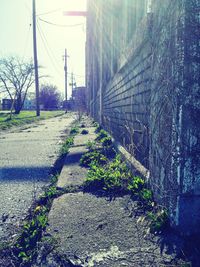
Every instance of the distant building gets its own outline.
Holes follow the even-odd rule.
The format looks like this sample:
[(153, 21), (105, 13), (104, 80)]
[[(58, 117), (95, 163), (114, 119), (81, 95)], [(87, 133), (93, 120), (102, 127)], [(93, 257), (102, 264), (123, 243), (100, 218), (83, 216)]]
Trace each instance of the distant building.
[(79, 110), (81, 109), (82, 111), (86, 111), (86, 87), (75, 87), (72, 92), (72, 99), (74, 103), (74, 106), (75, 110)]
[(25, 99), (23, 107), (23, 110), (34, 110), (35, 108), (35, 100), (31, 99)]
[(10, 110), (12, 105), (12, 100), (10, 99), (4, 99), (6, 98), (2, 99), (2, 110)]

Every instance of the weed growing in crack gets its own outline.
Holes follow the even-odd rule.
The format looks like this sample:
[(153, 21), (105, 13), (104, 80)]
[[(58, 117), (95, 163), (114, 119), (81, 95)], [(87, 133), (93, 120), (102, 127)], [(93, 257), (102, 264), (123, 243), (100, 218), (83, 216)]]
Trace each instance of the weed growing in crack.
[(147, 212), (147, 216), (149, 223), (149, 231), (152, 233), (161, 233), (169, 224), (169, 216), (167, 210), (163, 208), (159, 208), (156, 210), (155, 208), (153, 211), (149, 212)]
[(153, 194), (151, 190), (147, 186), (144, 179), (139, 176), (133, 176), (130, 171), (125, 162), (123, 162), (119, 154), (117, 156), (115, 150), (112, 144), (112, 140), (106, 131), (99, 128), (97, 137), (95, 142), (88, 142), (87, 146), (90, 151), (83, 155), (80, 161), (81, 165), (89, 168), (89, 170), (83, 187), (87, 190), (92, 190), (92, 191), (101, 189), (106, 191), (125, 192), (125, 191), (131, 194), (138, 202), (138, 208), (143, 209), (149, 224), (149, 231), (153, 233), (154, 232), (161, 232), (165, 228), (168, 223), (168, 215), (166, 209), (158, 209), (153, 199)]
[(73, 145), (74, 141), (74, 136), (69, 136), (71, 137), (68, 137), (62, 146), (60, 152), (61, 155), (65, 155), (68, 154), (69, 150), (69, 148)]
[(94, 122), (93, 120), (92, 125), (97, 128), (99, 125), (95, 120)]
[(128, 184), (127, 188), (130, 192), (130, 193), (134, 194), (138, 194), (144, 187), (145, 182), (144, 179), (140, 178), (142, 177), (137, 176), (133, 176), (130, 180)]
[(83, 135), (86, 135), (90, 132), (88, 130), (84, 129), (81, 131), (82, 136)]
[(87, 149), (90, 151), (96, 150), (96, 148), (97, 146), (95, 141), (88, 141), (86, 145)]
[(102, 129), (102, 125), (101, 127), (97, 122), (96, 126), (95, 133), (99, 133)]
[(80, 165), (86, 167), (90, 167), (91, 163), (93, 165), (105, 165), (108, 161), (108, 160), (104, 155), (97, 151), (91, 151), (86, 153), (81, 157), (80, 161)]
[(102, 129), (102, 131), (101, 129), (97, 135), (96, 141), (97, 139), (97, 141), (101, 141), (103, 138), (108, 137), (108, 133), (106, 131)]
[(143, 188), (139, 193), (139, 197), (142, 199), (143, 203), (147, 206), (152, 206), (153, 202), (153, 195), (152, 191), (146, 188)]
[(58, 180), (59, 174), (58, 173), (56, 174), (51, 176), (51, 180), (50, 178), (51, 184), (56, 184)]
[(37, 254), (37, 243), (41, 240), (43, 232), (46, 228), (48, 221), (48, 213), (50, 209), (53, 200), (59, 196), (67, 192), (67, 190), (61, 190), (57, 189), (55, 185), (51, 185), (40, 198), (36, 204), (35, 208), (32, 212), (30, 220), (25, 222), (22, 228), (22, 232), (19, 236), (15, 245), (15, 250), (14, 252), (20, 262), (21, 266), (30, 266), (32, 261), (34, 260)]
[(129, 179), (131, 174), (130, 173), (127, 168), (125, 163), (122, 163), (121, 160), (120, 155), (117, 155), (114, 160), (110, 162), (103, 166), (97, 165), (95, 161), (94, 161), (90, 164), (90, 168), (85, 182), (85, 186), (86, 188), (90, 188), (95, 186), (99, 188), (101, 188), (105, 190), (122, 190), (124, 187), (124, 183)]
[(15, 246), (15, 252), (17, 255), (22, 264), (26, 264), (23, 266), (29, 266), (28, 264), (33, 260), (36, 254), (36, 249), (37, 242), (41, 239), (43, 230), (45, 229), (48, 221), (47, 212), (48, 212), (48, 208), (44, 207), (45, 206), (39, 208), (39, 205), (35, 210), (32, 219), (29, 221), (25, 222), (22, 228), (22, 232), (20, 236), (18, 237), (17, 242)]
[(79, 133), (79, 131), (78, 127), (73, 127), (70, 131), (70, 135), (77, 135), (75, 134)]
[(112, 141), (111, 137), (108, 136), (103, 138), (100, 140), (100, 142), (102, 145), (103, 146), (108, 147), (112, 145)]

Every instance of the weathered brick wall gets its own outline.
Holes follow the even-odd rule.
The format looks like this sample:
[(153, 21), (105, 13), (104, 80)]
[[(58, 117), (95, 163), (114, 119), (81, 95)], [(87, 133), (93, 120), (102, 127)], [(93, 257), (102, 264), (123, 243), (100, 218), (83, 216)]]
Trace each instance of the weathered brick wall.
[(156, 16), (152, 25), (152, 34), (151, 38), (152, 46), (152, 60), (151, 64), (152, 68), (151, 96), (150, 107), (150, 146), (149, 159), (151, 175), (151, 185), (159, 202), (167, 206), (169, 209), (173, 225), (177, 226), (185, 232), (193, 231), (199, 231), (198, 226), (200, 222), (200, 197), (199, 193), (200, 183), (199, 152), (200, 154), (199, 137), (200, 121), (196, 118), (200, 116), (199, 89), (199, 62), (199, 46), (198, 41), (199, 37), (199, 5), (200, 1), (165, 1), (165, 5), (159, 5), (160, 0), (154, 1), (153, 12)]
[[(89, 1), (88, 27), (87, 32), (88, 48), (87, 73), (88, 81), (89, 109), (91, 114), (110, 131), (117, 140), (150, 170), (150, 183), (158, 202), (169, 209), (172, 225), (185, 229), (194, 231), (198, 230), (196, 226), (200, 223), (200, 155), (200, 121), (199, 56), (199, 12), (200, 0), (156, 0), (152, 1), (130, 0), (120, 1), (110, 0)], [(91, 18), (93, 13), (93, 19), (91, 24)], [(192, 221), (187, 219), (193, 217)], [(146, 12), (148, 6), (149, 13)]]
[(149, 82), (150, 78), (150, 53), (148, 45), (146, 45), (134, 53), (134, 61), (127, 61), (123, 68), (119, 71), (110, 84), (103, 93), (103, 122), (107, 128), (111, 131), (115, 138), (119, 141), (133, 154), (143, 162), (143, 164), (148, 165), (148, 150), (149, 144), (148, 140), (149, 122), (149, 112), (150, 90)]
[[(127, 0), (122, 2), (110, 0), (97, 2), (91, 1), (89, 6), (93, 11), (93, 17), (88, 17), (88, 41), (89, 53), (88, 57), (92, 56), (91, 65), (86, 67), (91, 70), (87, 72), (88, 77), (92, 75), (95, 76), (88, 92), (92, 92), (92, 97), (89, 97), (89, 106), (91, 114), (102, 123), (112, 133), (114, 137), (147, 166), (148, 166), (148, 157), (149, 143), (148, 139), (149, 121), (150, 114), (149, 113), (150, 87), (148, 84), (150, 77), (150, 47), (147, 41), (148, 35), (147, 3), (147, 0), (135, 0), (137, 1)], [(136, 27), (142, 23), (142, 32)], [(91, 84), (91, 79), (87, 78)]]

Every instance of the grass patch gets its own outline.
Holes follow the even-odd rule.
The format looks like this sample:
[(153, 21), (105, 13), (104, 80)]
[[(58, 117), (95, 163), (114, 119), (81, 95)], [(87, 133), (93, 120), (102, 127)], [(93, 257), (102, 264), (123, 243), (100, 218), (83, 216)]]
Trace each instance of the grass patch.
[(10, 128), (14, 126), (21, 126), (35, 122), (41, 120), (48, 119), (54, 117), (60, 116), (64, 114), (64, 112), (62, 111), (41, 111), (41, 113), (40, 117), (37, 117), (35, 113), (35, 111), (21, 111), (20, 114), (14, 114), (12, 115), (12, 119), (10, 119), (10, 117), (9, 113), (5, 112), (0, 112), (0, 128), (1, 130), (5, 130)]

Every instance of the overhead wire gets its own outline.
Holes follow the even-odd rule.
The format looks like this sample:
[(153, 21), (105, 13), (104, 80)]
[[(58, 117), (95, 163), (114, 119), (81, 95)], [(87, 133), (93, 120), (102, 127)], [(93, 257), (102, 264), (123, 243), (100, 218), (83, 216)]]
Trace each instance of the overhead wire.
[(25, 41), (24, 49), (23, 50), (22, 58), (24, 61), (24, 59), (27, 49), (30, 36), (31, 23), (30, 25), (29, 23), (29, 27)]
[(39, 19), (39, 20), (47, 24), (58, 27), (72, 27), (83, 26), (84, 24), (85, 23), (71, 24), (68, 25), (58, 24), (44, 20), (40, 18)]
[(63, 77), (63, 74), (62, 76), (61, 72), (57, 66), (57, 65), (54, 54), (53, 53), (51, 49), (49, 48), (47, 39), (46, 38), (43, 31), (42, 30), (38, 22), (37, 25), (37, 26), (39, 34), (41, 38), (43, 44), (45, 48), (46, 52), (49, 57), (50, 60), (56, 71), (59, 75)]
[(64, 8), (61, 8), (57, 9), (46, 12), (38, 14), (37, 16), (41, 16), (50, 14), (55, 13), (62, 10)]
[(24, 5), (27, 10), (30, 14), (31, 16), (32, 12), (30, 8), (24, 0), (23, 3), (24, 1)]
[[(50, 60), (56, 71), (63, 80), (63, 76), (64, 77), (59, 68), (57, 65), (55, 57), (53, 52), (50, 48), (48, 44), (47, 38), (46, 37), (40, 26), (40, 25), (38, 22), (37, 26), (40, 37), (44, 46), (46, 52)], [(84, 75), (79, 75), (74, 73), (73, 75), (78, 77), (82, 77), (83, 79)], [(71, 77), (71, 73), (68, 72), (67, 75), (69, 79)]]

